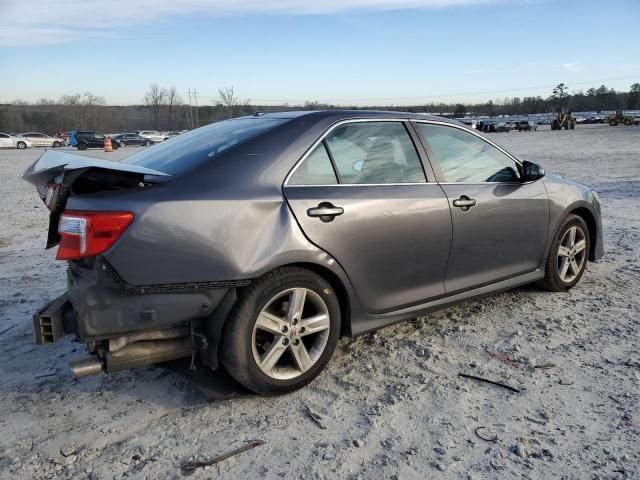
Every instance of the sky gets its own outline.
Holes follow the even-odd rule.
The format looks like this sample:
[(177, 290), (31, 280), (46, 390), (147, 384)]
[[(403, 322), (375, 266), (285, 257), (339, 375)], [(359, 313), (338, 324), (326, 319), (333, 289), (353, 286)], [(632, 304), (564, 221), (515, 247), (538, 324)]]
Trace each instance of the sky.
[(640, 46), (638, 32), (640, 21), (640, 0), (137, 0), (0, 0), (0, 103), (21, 99), (30, 101), (89, 91), (104, 98), (111, 105), (140, 104), (151, 83), (176, 88), (186, 102), (188, 89), (198, 90), (198, 104), (216, 104), (219, 88), (232, 86), (241, 99), (257, 104), (301, 104), (308, 101), (346, 105), (400, 105), (448, 102), (479, 102), (513, 96), (549, 95), (553, 86), (563, 81), (574, 92), (603, 84), (624, 91), (640, 80)]

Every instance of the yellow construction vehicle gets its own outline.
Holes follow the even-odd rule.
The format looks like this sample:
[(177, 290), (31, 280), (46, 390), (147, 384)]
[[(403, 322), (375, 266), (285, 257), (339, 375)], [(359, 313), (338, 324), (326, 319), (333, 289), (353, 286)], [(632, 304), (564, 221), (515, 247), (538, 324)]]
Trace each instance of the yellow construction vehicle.
[(626, 126), (630, 126), (635, 124), (635, 120), (634, 116), (625, 115), (623, 111), (616, 111), (615, 115), (610, 115), (605, 118), (604, 122), (609, 124), (611, 126), (616, 126), (621, 124)]
[(570, 111), (565, 111), (565, 109), (557, 111), (555, 116), (551, 122), (551, 130), (561, 130), (562, 128), (569, 129), (575, 129), (576, 125), (576, 121), (573, 117)]

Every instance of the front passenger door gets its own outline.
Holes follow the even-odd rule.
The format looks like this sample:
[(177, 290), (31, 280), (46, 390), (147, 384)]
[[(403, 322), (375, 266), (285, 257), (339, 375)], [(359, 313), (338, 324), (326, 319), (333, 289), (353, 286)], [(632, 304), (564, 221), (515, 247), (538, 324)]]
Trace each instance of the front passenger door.
[(450, 258), (445, 277), (445, 288), (448, 295), (478, 287), (534, 271), (543, 259), (549, 221), (549, 201), (543, 181), (523, 182), (518, 162), (480, 136), (458, 126), (418, 122), (416, 126), (426, 144), (430, 159), (450, 205), (453, 228), (453, 238)]

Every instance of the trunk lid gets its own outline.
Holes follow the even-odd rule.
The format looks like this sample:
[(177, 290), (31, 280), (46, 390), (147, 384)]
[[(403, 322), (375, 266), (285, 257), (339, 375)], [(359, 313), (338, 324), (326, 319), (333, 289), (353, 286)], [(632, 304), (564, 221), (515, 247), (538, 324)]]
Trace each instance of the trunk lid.
[(40, 197), (51, 212), (46, 249), (54, 246), (59, 242), (58, 227), (60, 216), (64, 210), (69, 195), (92, 193), (110, 190), (120, 190), (134, 188), (145, 188), (152, 184), (166, 182), (172, 177), (166, 173), (132, 164), (77, 155), (52, 150), (48, 150), (21, 175), (24, 180), (34, 185)]

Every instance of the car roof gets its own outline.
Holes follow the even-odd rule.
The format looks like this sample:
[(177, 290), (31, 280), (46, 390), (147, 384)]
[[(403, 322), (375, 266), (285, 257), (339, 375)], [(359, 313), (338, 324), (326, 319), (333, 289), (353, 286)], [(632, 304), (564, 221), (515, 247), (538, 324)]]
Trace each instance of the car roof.
[(381, 117), (393, 119), (405, 119), (426, 120), (445, 121), (458, 124), (459, 122), (436, 116), (430, 114), (422, 113), (396, 111), (378, 110), (339, 109), (338, 109), (334, 110), (298, 111), (289, 111), (269, 113), (264, 113), (258, 112), (253, 115), (268, 118), (294, 119), (306, 116), (313, 117), (318, 120), (326, 118), (332, 118), (337, 121), (342, 119), (359, 118), (376, 118)]

